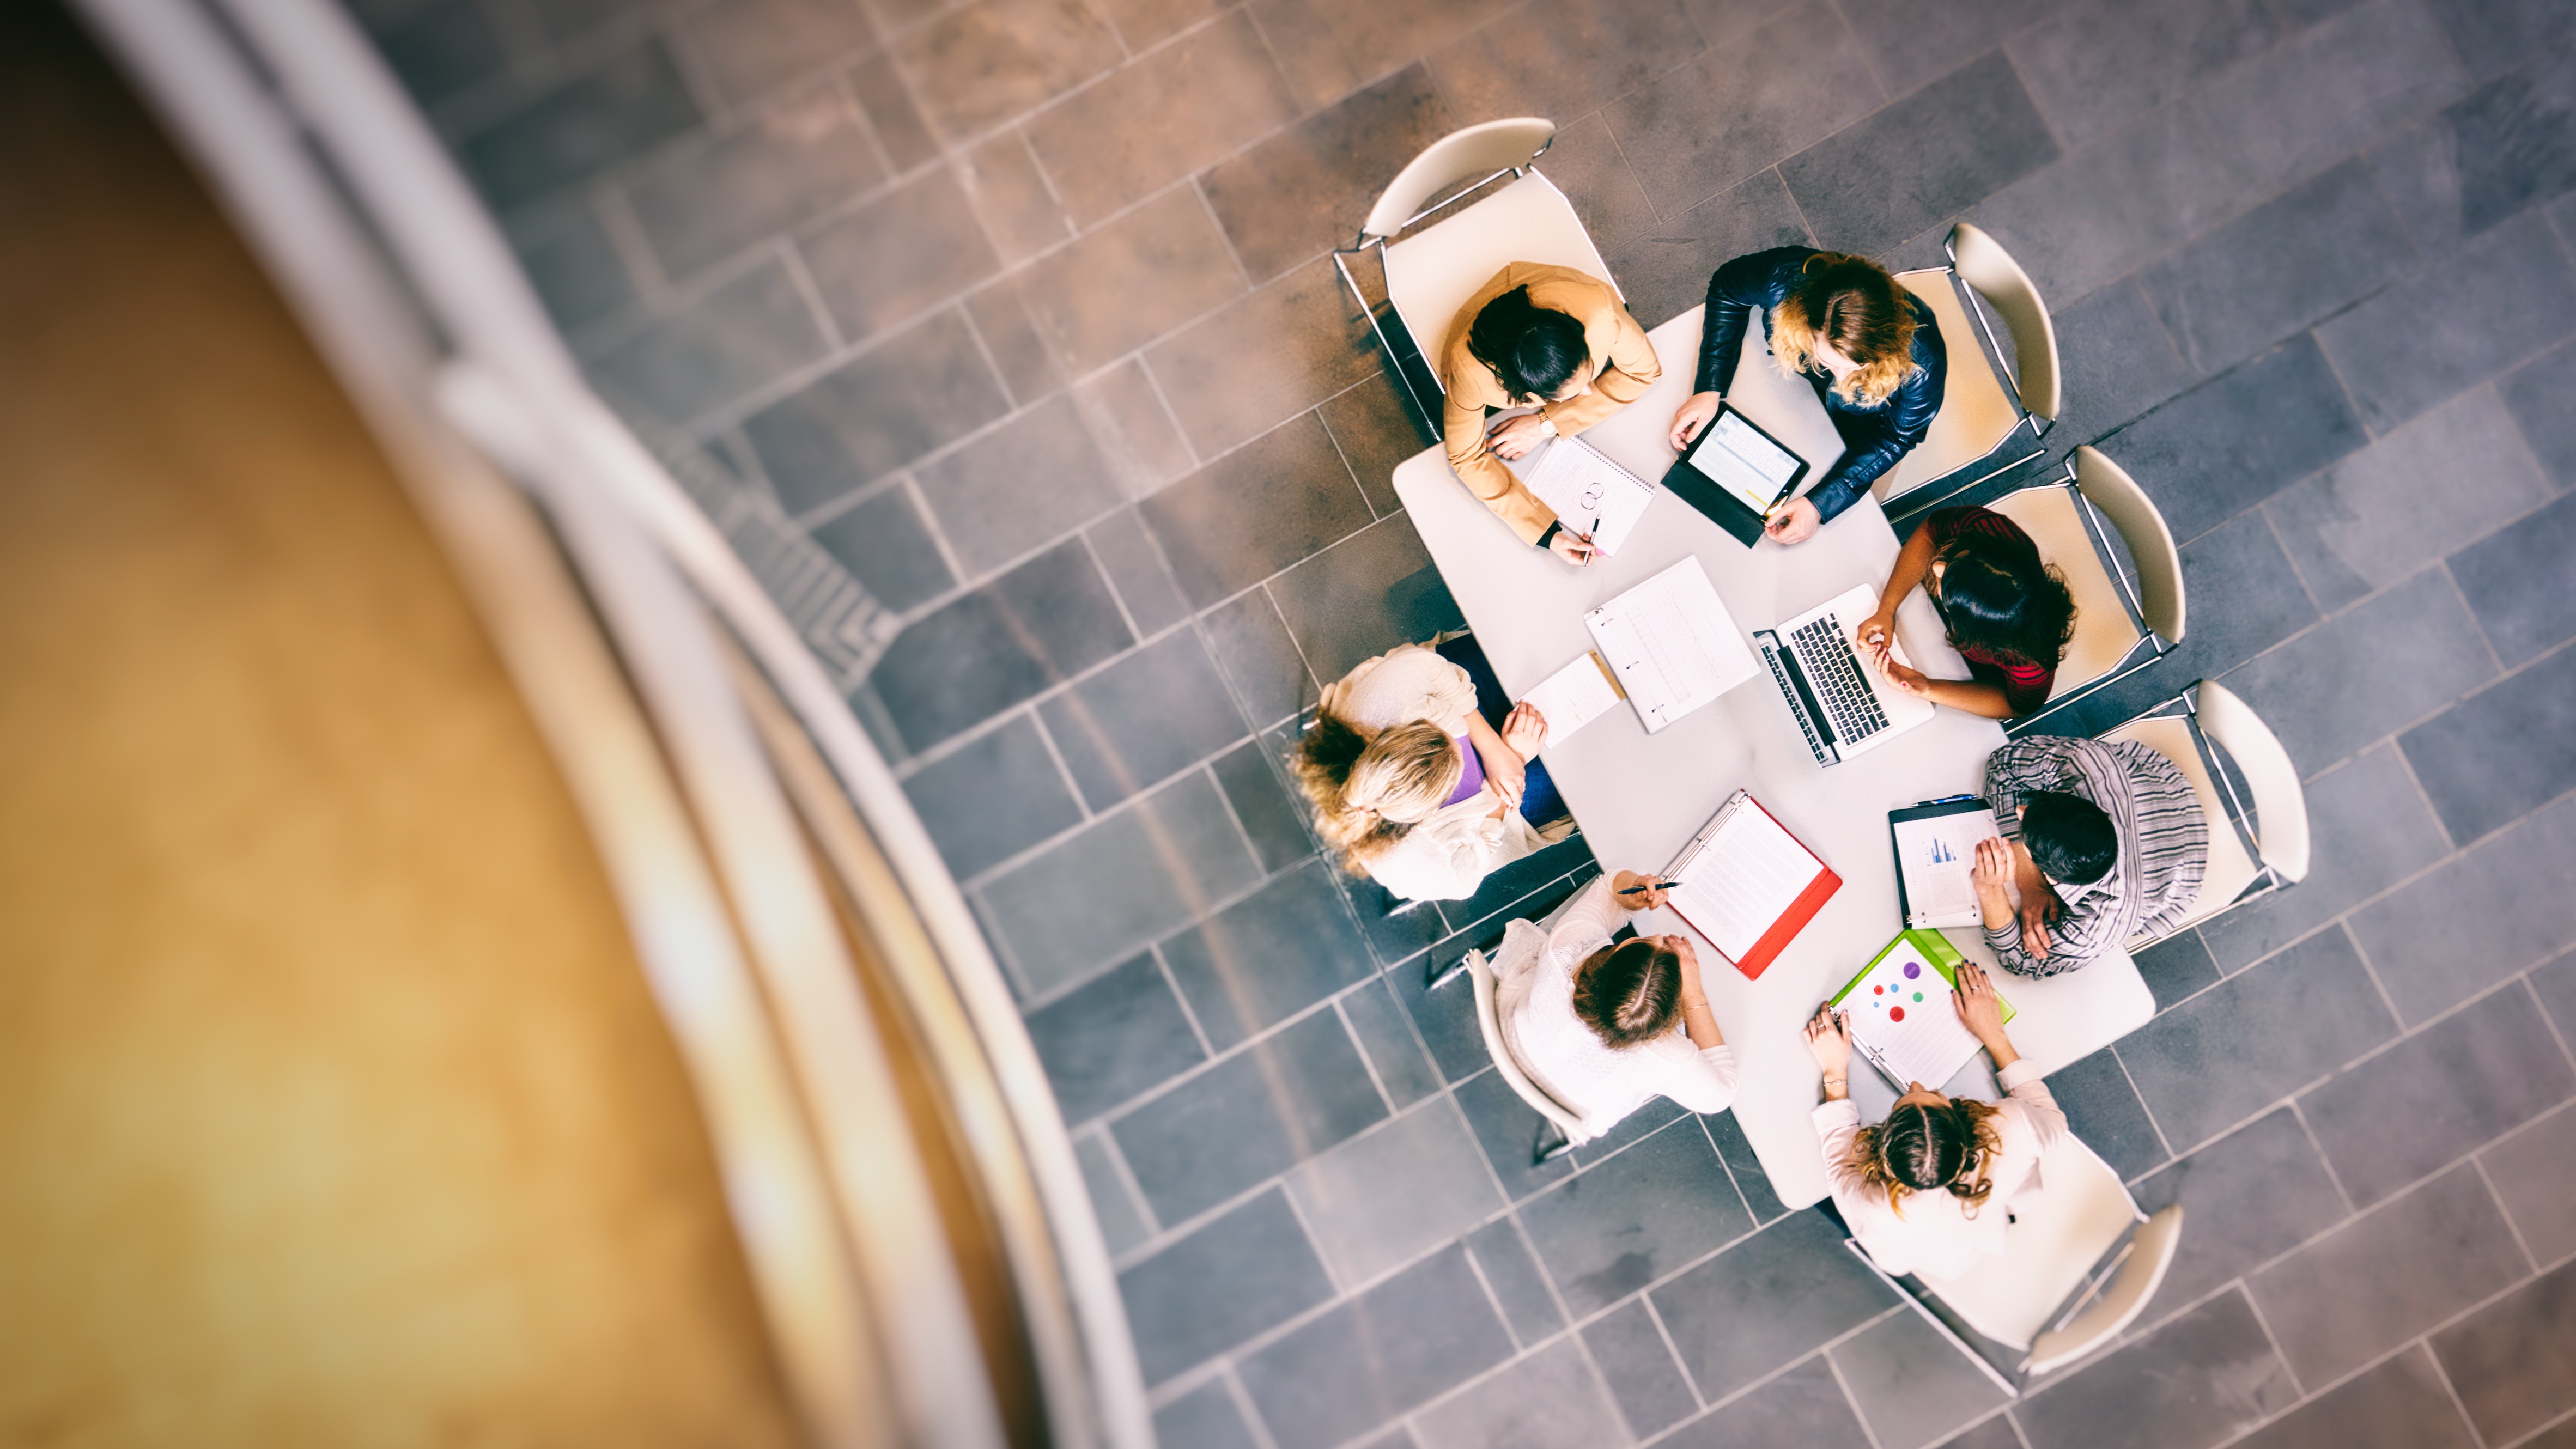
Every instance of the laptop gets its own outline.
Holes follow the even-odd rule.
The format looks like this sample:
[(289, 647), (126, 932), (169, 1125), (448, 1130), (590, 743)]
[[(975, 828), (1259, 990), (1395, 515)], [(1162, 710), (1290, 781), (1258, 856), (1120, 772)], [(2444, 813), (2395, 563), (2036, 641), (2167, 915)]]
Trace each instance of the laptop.
[(1761, 539), (1769, 512), (1792, 497), (1810, 469), (1806, 460), (1728, 404), (1721, 404), (1718, 414), (1703, 427), (1663, 476), (1662, 484), (1749, 547)]
[[(1886, 683), (1868, 664), (1852, 637), (1854, 627), (1877, 610), (1878, 589), (1860, 584), (1822, 605), (1770, 629), (1753, 631), (1754, 641), (1820, 766), (1837, 764), (1933, 717), (1935, 705)], [(1899, 662), (1907, 662), (1899, 645), (1895, 654)]]

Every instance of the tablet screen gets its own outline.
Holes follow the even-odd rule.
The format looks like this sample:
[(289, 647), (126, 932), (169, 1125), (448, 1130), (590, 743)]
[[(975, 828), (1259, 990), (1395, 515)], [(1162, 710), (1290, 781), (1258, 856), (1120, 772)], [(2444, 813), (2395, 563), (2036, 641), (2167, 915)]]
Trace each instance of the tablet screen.
[(1770, 439), (1732, 409), (1722, 409), (1709, 426), (1708, 434), (1690, 456), (1692, 465), (1758, 513), (1768, 511), (1800, 467), (1799, 458)]

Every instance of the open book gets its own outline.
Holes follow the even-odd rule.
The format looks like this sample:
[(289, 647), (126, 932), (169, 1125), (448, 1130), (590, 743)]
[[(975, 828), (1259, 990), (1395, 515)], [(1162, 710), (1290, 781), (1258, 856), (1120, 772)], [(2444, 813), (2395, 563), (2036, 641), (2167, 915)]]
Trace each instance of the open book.
[(1604, 662), (1610, 666), (1648, 733), (1655, 733), (1756, 674), (1759, 665), (1696, 556), (1690, 555), (1586, 614), (1585, 623)]
[(1841, 879), (1744, 790), (1737, 790), (1661, 875), (1676, 883), (1668, 892), (1669, 903), (1697, 932), (1751, 980), (1757, 977), (1842, 884)]
[[(1831, 1005), (1848, 1012), (1854, 1048), (1901, 1092), (1916, 1082), (1936, 1088), (1949, 1081), (1982, 1048), (1959, 1020), (1951, 996), (1962, 957), (1937, 930), (1908, 930), (1901, 933), (1831, 1001)], [(2007, 1022), (2015, 1013), (2007, 1001), (2002, 1010)]]

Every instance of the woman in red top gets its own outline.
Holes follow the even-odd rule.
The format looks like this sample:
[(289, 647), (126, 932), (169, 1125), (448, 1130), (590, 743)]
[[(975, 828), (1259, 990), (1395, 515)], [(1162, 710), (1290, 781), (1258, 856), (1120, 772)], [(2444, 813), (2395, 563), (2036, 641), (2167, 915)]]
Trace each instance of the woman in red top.
[[(2060, 572), (2044, 562), (2030, 537), (2008, 518), (1977, 505), (1941, 509), (1928, 516), (1902, 550), (1875, 613), (1856, 628), (1856, 641), (1884, 676), (1909, 693), (1992, 719), (2033, 713), (2046, 703), (2075, 620), (2075, 605)], [(1948, 641), (1966, 660), (1973, 676), (1966, 681), (1933, 679), (1891, 658), (1890, 642), (1898, 604), (1918, 585), (1924, 586), (1946, 626)]]

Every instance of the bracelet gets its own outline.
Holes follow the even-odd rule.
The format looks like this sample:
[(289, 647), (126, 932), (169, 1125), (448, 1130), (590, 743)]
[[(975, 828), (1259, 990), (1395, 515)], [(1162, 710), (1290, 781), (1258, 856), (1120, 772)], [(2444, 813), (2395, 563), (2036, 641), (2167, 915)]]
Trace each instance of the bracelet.
[(1827, 1077), (1823, 1079), (1824, 1085), (1829, 1088), (1846, 1086), (1847, 1079), (1839, 1079)]

